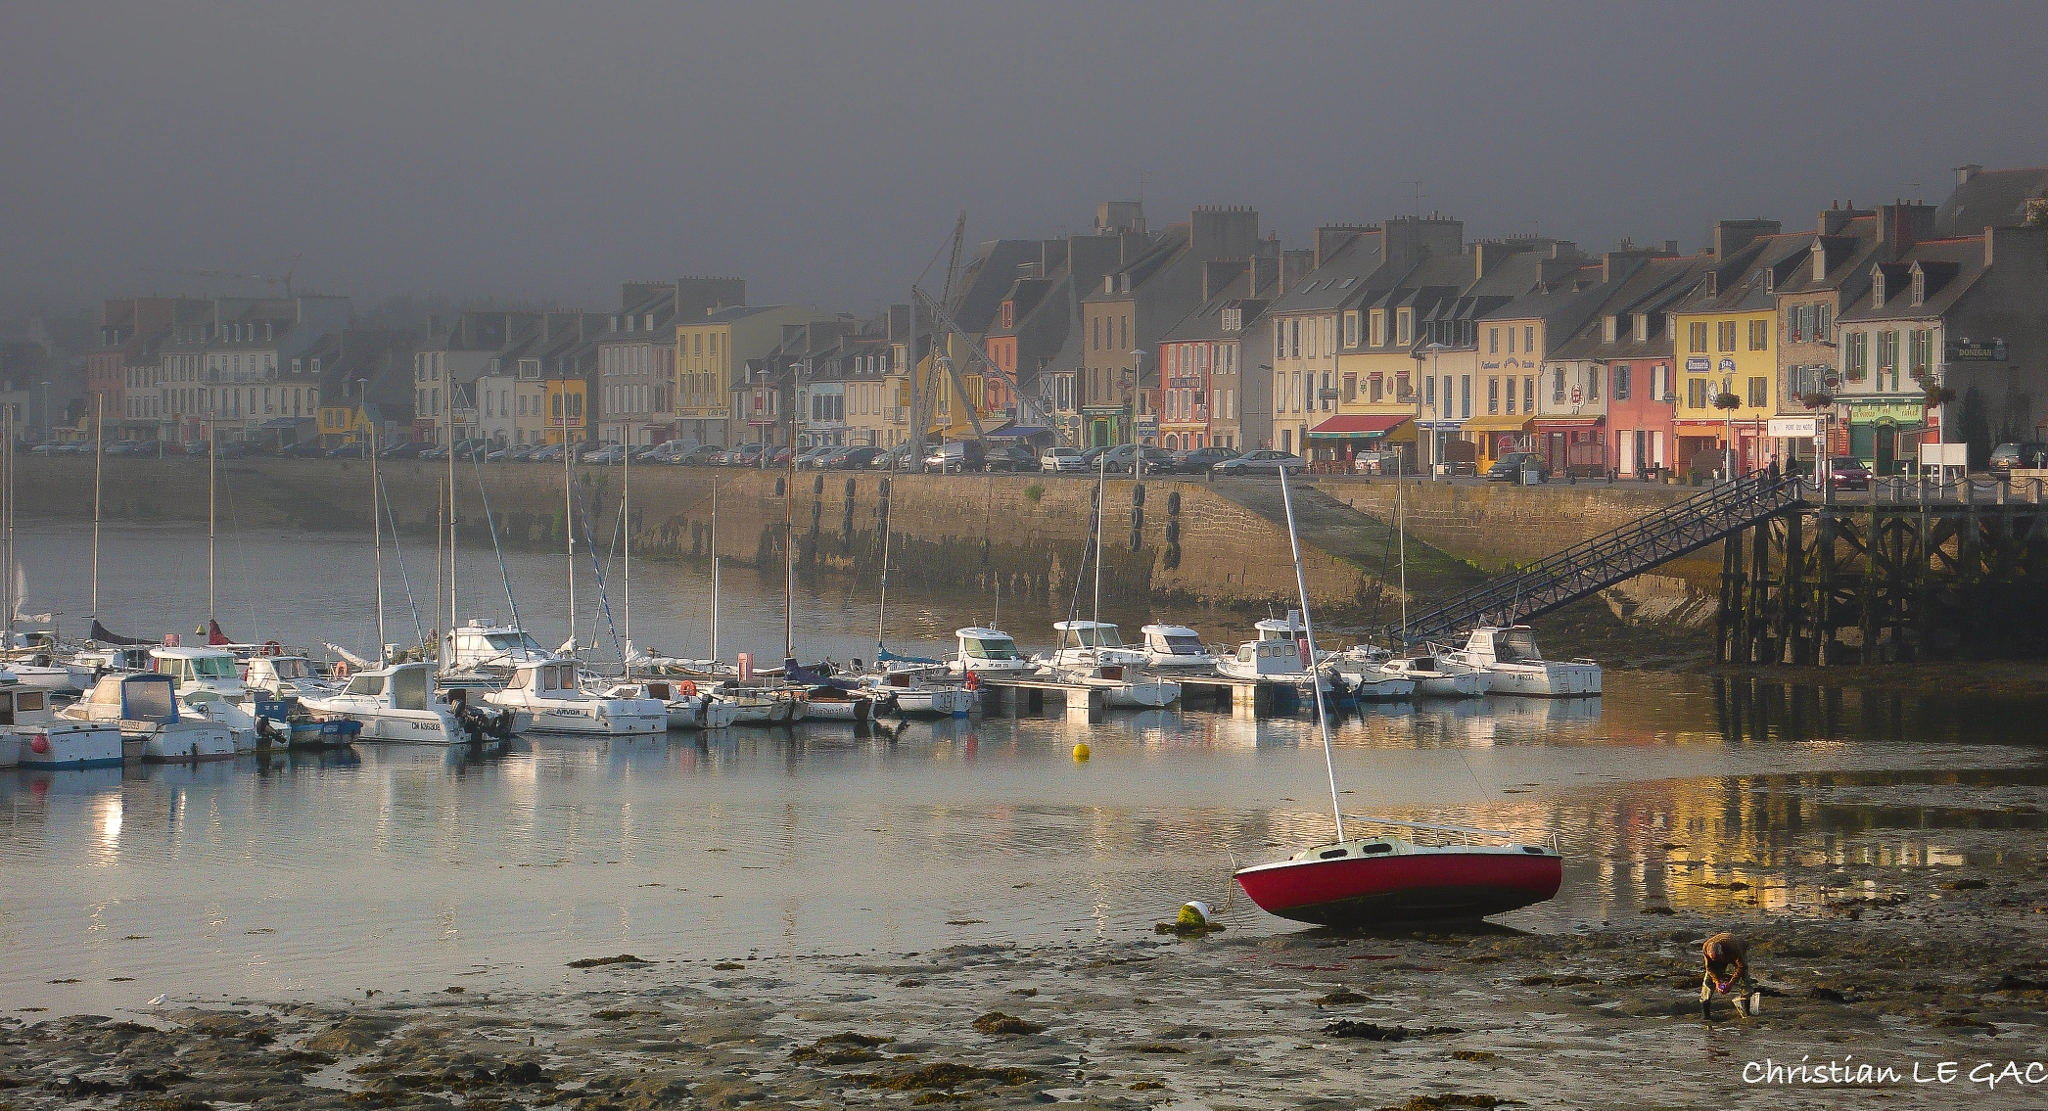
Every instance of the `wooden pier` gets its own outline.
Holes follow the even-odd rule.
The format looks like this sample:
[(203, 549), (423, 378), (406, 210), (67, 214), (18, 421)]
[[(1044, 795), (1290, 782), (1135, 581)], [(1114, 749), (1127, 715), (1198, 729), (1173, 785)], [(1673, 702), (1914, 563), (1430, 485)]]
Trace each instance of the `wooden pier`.
[[(986, 713), (1001, 716), (1045, 713), (1048, 694), (1061, 704), (1069, 720), (1101, 723), (1106, 708), (1101, 688), (1040, 677), (998, 678), (982, 675), (980, 682), (981, 701)], [(1179, 683), (1181, 690), (1180, 704), (1184, 707), (1229, 707), (1234, 716), (1257, 718), (1292, 713), (1303, 700), (1299, 685), (1289, 682), (1254, 681), (1212, 674), (1196, 676), (1156, 675)]]
[(1819, 499), (1813, 495), (1725, 538), (1717, 627), (1718, 655), (1723, 662), (1819, 665), (2013, 654), (2042, 648), (2048, 636), (2048, 503), (2041, 480), (1938, 482), (1878, 478), (1870, 491)]

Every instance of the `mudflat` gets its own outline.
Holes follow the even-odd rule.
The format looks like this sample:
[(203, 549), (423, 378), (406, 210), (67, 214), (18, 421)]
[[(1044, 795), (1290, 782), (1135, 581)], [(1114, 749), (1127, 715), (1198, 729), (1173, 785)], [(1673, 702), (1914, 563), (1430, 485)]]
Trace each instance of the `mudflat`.
[[(174, 1000), (118, 1016), (15, 1013), (0, 1028), (0, 1107), (51, 1108), (91, 1102), (166, 1111), (212, 1106), (562, 1108), (853, 1106), (1017, 1106), (1060, 1101), (1095, 1107), (1489, 1108), (1823, 1107), (1880, 1097), (1886, 1106), (2037, 1107), (2048, 1101), (2048, 834), (1978, 829), (1953, 835), (1968, 864), (1872, 863), (1855, 836), (1780, 873), (1794, 906), (1758, 893), (1707, 915), (1655, 904), (1613, 907), (1608, 922), (1548, 936), (1493, 929), (1364, 936), (1310, 930), (1270, 937), (1141, 938), (1031, 947), (967, 945), (920, 953), (709, 961), (675, 953), (590, 954), (548, 991), (501, 994), (468, 989), (368, 994), (352, 1001), (245, 1000), (197, 1007)], [(1716, 997), (1710, 1021), (1699, 1014), (1700, 940), (1723, 928), (1746, 938), (1765, 999), (1752, 1019)]]

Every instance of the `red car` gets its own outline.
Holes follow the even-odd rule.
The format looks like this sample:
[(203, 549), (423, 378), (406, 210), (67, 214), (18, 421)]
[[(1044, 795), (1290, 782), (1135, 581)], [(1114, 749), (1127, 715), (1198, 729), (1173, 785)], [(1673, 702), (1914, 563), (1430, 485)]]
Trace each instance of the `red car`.
[(1834, 490), (1869, 490), (1873, 472), (1859, 460), (1853, 457), (1836, 457), (1826, 464)]

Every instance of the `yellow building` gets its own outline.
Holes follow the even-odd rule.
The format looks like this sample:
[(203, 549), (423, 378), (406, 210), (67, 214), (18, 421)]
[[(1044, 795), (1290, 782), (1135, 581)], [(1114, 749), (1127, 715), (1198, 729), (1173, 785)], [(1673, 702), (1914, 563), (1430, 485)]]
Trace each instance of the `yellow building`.
[(765, 356), (781, 343), (784, 324), (805, 324), (828, 318), (816, 310), (799, 306), (740, 307), (714, 310), (701, 320), (679, 321), (676, 329), (675, 410), (683, 438), (703, 444), (736, 444), (748, 438), (740, 433), (747, 426), (733, 411), (733, 390), (741, 385), (747, 361)]
[(1677, 380), (1675, 427), (1677, 469), (1719, 472), (1727, 466), (1732, 433), (1733, 465), (1740, 475), (1769, 465), (1767, 423), (1777, 410), (1778, 370), (1775, 284), (1807, 255), (1812, 233), (1779, 234), (1776, 221), (1722, 221), (1715, 226), (1714, 264), (1693, 294), (1675, 304), (1671, 313)]
[(587, 383), (581, 378), (547, 379), (543, 384), (545, 421), (543, 436), (548, 445), (564, 443), (565, 436), (571, 442), (582, 442), (588, 438)]

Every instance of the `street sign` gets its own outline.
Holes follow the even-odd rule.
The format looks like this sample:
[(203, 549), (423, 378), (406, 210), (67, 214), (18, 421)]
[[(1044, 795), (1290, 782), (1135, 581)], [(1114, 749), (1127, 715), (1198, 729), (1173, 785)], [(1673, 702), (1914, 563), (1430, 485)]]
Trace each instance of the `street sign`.
[(1798, 439), (1811, 438), (1818, 434), (1819, 419), (1813, 417), (1774, 417), (1767, 422), (1767, 435), (1774, 439)]

